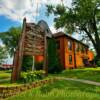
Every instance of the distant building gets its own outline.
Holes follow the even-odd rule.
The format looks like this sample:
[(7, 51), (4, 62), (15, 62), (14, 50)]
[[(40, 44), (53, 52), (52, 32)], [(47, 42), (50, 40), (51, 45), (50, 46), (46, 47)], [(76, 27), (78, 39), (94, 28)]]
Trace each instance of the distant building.
[(14, 66), (11, 64), (2, 64), (0, 67), (0, 69), (10, 69)]

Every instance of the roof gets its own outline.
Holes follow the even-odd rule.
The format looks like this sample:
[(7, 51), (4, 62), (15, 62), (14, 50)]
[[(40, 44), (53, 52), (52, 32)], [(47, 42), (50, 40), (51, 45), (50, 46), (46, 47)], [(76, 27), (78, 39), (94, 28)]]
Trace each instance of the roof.
[(60, 37), (65, 36), (70, 39), (75, 41), (87, 47), (89, 46), (76, 39), (68, 35), (63, 32), (58, 32), (54, 34), (53, 33), (53, 37), (57, 38)]

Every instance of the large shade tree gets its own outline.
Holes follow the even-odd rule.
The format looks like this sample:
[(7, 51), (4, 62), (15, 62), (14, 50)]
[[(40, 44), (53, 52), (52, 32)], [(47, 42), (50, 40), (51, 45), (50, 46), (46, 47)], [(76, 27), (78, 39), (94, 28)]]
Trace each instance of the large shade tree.
[(5, 63), (7, 58), (8, 58), (8, 54), (7, 49), (5, 46), (0, 46), (0, 65), (1, 65)]
[(63, 4), (54, 6), (55, 5), (47, 5), (47, 13), (48, 15), (53, 14), (55, 15), (54, 23), (55, 21), (55, 26), (58, 30), (58, 28), (64, 28), (68, 33), (79, 32), (77, 33), (82, 33), (86, 36), (87, 36), (92, 43), (97, 54), (97, 58), (98, 56), (100, 59), (100, 0), (72, 0), (72, 4), (70, 8), (69, 8)]
[(11, 57), (14, 56), (14, 53), (16, 49), (16, 47), (18, 44), (21, 31), (21, 27), (12, 27), (6, 32), (4, 32), (0, 33), (0, 38), (3, 43), (6, 47), (9, 53), (9, 54)]

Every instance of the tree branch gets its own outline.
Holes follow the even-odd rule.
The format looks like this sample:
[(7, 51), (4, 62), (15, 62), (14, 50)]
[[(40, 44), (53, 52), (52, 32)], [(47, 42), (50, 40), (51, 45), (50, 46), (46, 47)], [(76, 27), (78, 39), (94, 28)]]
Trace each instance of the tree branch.
[(92, 42), (95, 47), (96, 47), (96, 45), (95, 41), (91, 35), (90, 32), (88, 32), (86, 28), (82, 29), (86, 32), (89, 38)]

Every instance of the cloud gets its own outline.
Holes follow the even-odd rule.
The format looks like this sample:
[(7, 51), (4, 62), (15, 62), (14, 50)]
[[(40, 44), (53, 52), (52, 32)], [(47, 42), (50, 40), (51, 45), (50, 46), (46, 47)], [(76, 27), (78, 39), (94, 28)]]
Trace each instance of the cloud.
[(50, 25), (50, 29), (52, 32), (52, 34), (62, 31), (60, 32), (64, 32), (64, 29), (62, 28), (56, 29), (53, 24), (51, 27)]
[(57, 32), (57, 30), (52, 26), (51, 25), (50, 30), (51, 30), (53, 34)]
[[(41, 10), (42, 5), (48, 4), (52, 4), (56, 5), (57, 4), (61, 4), (61, 0), (0, 0), (0, 15), (3, 15), (12, 20), (22, 22), (23, 18), (26, 17), (29, 22), (31, 21), (35, 21), (37, 15), (38, 16), (39, 16), (39, 12), (37, 12), (37, 6), (39, 10), (40, 8)], [(65, 3), (63, 4), (70, 5), (70, 1), (72, 0), (63, 0), (64, 2)]]

